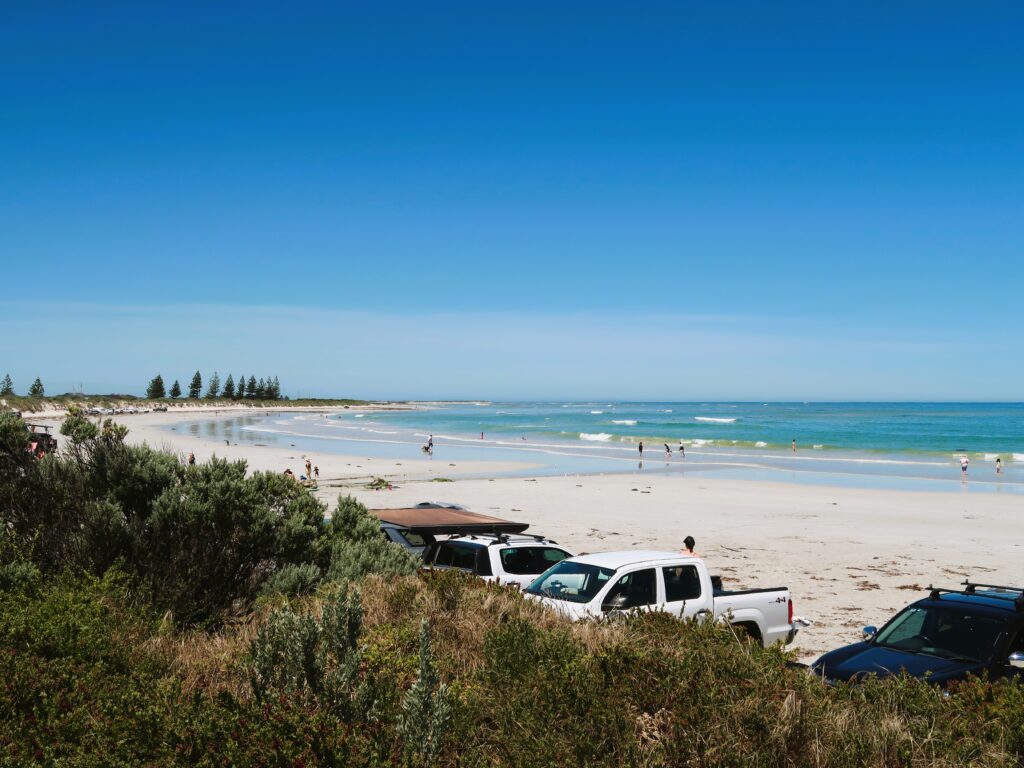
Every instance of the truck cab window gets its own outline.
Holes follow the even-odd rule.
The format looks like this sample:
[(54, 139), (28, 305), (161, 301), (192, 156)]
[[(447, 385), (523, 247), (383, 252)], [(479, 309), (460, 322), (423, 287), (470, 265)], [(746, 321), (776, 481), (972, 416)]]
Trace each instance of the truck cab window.
[(696, 567), (691, 565), (666, 567), (662, 569), (665, 582), (666, 602), (675, 602), (699, 598), (701, 594), (701, 587), (699, 575)]

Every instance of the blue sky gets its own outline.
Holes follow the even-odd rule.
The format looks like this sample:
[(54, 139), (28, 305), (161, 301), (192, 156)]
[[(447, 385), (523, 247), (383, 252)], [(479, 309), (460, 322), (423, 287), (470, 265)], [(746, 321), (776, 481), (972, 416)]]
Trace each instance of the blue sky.
[(10, 370), (20, 390), (39, 374), (51, 393), (68, 389), (140, 391), (153, 373), (185, 379), (197, 368), (279, 374), (287, 392), (382, 397), (742, 399), (1020, 399), (1024, 370), (1020, 315), (1024, 235), (1024, 7), (1019, 3), (604, 3), (146, 4), (27, 4), (5, 9), (0, 27), (0, 262), (0, 370)]

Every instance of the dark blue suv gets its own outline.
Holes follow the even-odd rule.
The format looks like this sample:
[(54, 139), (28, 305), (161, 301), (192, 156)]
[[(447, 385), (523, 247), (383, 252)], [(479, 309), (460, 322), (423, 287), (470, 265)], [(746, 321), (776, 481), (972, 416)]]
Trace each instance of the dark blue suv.
[(871, 626), (864, 628), (864, 641), (826, 653), (812, 664), (812, 670), (829, 682), (858, 680), (871, 673), (881, 677), (903, 672), (939, 685), (987, 672), (990, 679), (1013, 676), (1024, 678), (1024, 589), (965, 582), (963, 590), (930, 589), (929, 596), (906, 607), (879, 630)]

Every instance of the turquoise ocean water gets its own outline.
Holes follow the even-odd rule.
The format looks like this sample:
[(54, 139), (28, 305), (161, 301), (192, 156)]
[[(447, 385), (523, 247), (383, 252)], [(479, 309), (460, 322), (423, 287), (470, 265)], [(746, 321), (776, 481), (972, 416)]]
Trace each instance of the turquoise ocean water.
[[(973, 488), (1009, 492), (1024, 492), (1024, 404), (904, 403), (743, 403), (517, 402), (430, 404), (418, 410), (323, 415), (308, 413), (233, 416), (191, 423), (186, 429), (214, 439), (294, 445), (302, 450), (386, 457), (421, 457), (420, 446), (433, 434), (435, 460), (508, 460), (529, 462), (544, 473), (653, 472), (711, 473), (756, 479), (941, 490)], [(961, 483), (960, 458), (969, 456), (968, 484)], [(995, 457), (1003, 459), (1003, 474), (995, 475)], [(679, 452), (680, 442), (685, 448), (685, 460)], [(640, 443), (645, 447), (641, 466)]]

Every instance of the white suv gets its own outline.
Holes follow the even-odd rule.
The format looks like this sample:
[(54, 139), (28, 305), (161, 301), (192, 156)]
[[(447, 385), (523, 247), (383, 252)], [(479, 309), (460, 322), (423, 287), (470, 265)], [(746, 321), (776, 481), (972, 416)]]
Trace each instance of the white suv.
[(456, 569), (502, 584), (513, 584), (521, 588), (527, 586), (539, 575), (552, 566), (574, 554), (546, 537), (525, 535), (488, 534), (460, 536), (432, 543), (426, 549), (423, 555), (426, 569)]

